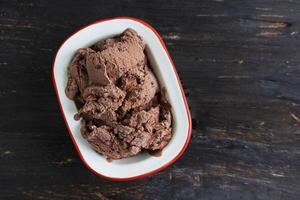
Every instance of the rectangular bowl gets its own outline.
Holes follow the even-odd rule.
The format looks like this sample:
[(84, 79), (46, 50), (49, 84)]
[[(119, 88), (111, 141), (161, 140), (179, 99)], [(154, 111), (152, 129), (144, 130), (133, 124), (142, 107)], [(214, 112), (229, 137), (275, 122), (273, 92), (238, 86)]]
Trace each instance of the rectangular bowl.
[[(172, 60), (161, 37), (150, 25), (143, 21), (135, 18), (127, 17), (119, 17), (111, 19), (101, 20), (84, 27), (67, 38), (57, 51), (53, 64), (52, 71), (53, 82), (62, 114), (72, 140), (79, 155), (84, 164), (95, 174), (107, 179), (117, 181), (126, 181), (144, 177), (155, 173), (165, 168), (176, 161), (183, 153), (189, 143), (191, 135), (191, 117), (185, 95)], [(75, 121), (73, 117), (77, 110), (73, 101), (67, 98), (65, 94), (65, 89), (68, 77), (67, 72), (67, 68), (76, 52), (79, 48), (88, 47), (100, 40), (106, 39), (118, 35), (128, 28), (133, 28), (146, 41), (146, 52), (151, 66), (159, 82), (161, 87), (165, 87), (167, 92), (167, 97), (172, 107), (173, 127), (173, 136), (169, 144), (164, 148), (161, 156), (157, 158), (146, 153), (142, 153), (132, 157), (108, 162), (105, 157), (95, 152), (81, 135), (80, 130), (81, 125), (79, 121)]]

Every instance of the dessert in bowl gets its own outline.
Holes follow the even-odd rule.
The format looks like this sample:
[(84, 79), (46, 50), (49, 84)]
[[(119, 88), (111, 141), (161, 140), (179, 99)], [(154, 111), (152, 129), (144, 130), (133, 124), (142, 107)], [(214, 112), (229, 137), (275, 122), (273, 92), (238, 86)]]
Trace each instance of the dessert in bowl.
[[(111, 180), (130, 180), (146, 176), (161, 170), (177, 160), (183, 153), (189, 142), (191, 135), (191, 120), (189, 110), (185, 96), (173, 63), (164, 43), (159, 35), (151, 26), (140, 20), (132, 18), (123, 17), (99, 21), (87, 26), (70, 36), (62, 45), (57, 52), (53, 65), (53, 80), (63, 116), (74, 144), (80, 157), (89, 169), (98, 175)], [(161, 156), (152, 156), (154, 150), (162, 150)], [(84, 73), (79, 70), (81, 65), (85, 69)], [(77, 119), (81, 118), (83, 120), (74, 120), (74, 114)], [(113, 159), (111, 163), (106, 158)]]

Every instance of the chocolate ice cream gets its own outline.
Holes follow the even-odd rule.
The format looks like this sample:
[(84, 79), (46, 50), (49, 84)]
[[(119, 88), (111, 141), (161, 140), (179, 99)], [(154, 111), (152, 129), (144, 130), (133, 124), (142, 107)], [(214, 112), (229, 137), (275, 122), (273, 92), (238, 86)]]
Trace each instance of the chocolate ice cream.
[(75, 101), (78, 108), (78, 113), (74, 116), (77, 120), (82, 118), (83, 123), (81, 129), (82, 136), (90, 143), (94, 150), (110, 159), (118, 159), (132, 156), (137, 154), (143, 150), (159, 150), (164, 148), (168, 143), (172, 136), (172, 131), (171, 108), (167, 100), (163, 91), (159, 86), (158, 82), (149, 65), (145, 51), (145, 42), (133, 29), (127, 29), (119, 36), (98, 42), (89, 48), (83, 48), (78, 50), (69, 67), (69, 76), (65, 92), (68, 98)]

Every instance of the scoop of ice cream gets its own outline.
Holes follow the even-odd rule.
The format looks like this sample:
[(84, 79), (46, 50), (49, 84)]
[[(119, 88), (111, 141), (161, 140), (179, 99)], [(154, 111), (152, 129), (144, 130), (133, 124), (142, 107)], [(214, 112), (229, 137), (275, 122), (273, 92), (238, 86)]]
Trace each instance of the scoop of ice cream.
[(87, 59), (86, 65), (89, 78), (92, 84), (100, 85), (104, 85), (109, 84), (109, 81), (114, 82), (125, 73), (131, 69), (135, 67), (143, 65), (146, 59), (145, 58), (144, 50), (145, 46), (141, 38), (137, 36), (137, 33), (131, 29), (126, 29), (119, 39), (115, 39), (106, 41), (97, 45), (98, 49), (102, 49), (102, 51), (95, 52), (88, 54)]
[(65, 92), (68, 98), (74, 100), (75, 96), (81, 93), (83, 93), (84, 89), (87, 87), (88, 83), (88, 77), (87, 72), (85, 67), (86, 63), (86, 55), (88, 55), (92, 50), (88, 48), (82, 48), (84, 49), (79, 49), (72, 61), (68, 69), (69, 77), (67, 84), (67, 86)]
[(151, 139), (151, 133), (146, 131), (137, 130), (133, 128), (126, 126), (122, 125), (118, 125), (114, 130), (114, 133), (122, 140), (126, 142), (132, 146), (135, 146), (141, 148), (147, 148)]
[(125, 83), (120, 87), (127, 91), (127, 95), (123, 104), (123, 109), (126, 111), (130, 109), (138, 107), (148, 103), (153, 99), (159, 88), (157, 81), (153, 73), (147, 68), (146, 67), (144, 74), (141, 76), (133, 75), (129, 75), (122, 78), (122, 82)]
[(141, 151), (141, 148), (135, 146), (131, 146), (127, 143), (123, 141), (118, 139), (113, 133), (111, 128), (108, 126), (102, 126), (98, 127), (94, 126), (89, 126), (91, 127), (86, 127), (82, 129), (82, 134), (85, 139), (89, 142), (94, 149), (94, 150), (103, 155), (107, 156), (107, 158), (114, 159), (118, 159), (135, 155)]
[(163, 148), (170, 140), (172, 135), (171, 131), (170, 124), (171, 119), (170, 112), (166, 110), (162, 106), (158, 106), (152, 108), (148, 111), (143, 110), (135, 113), (130, 116), (130, 117), (123, 120), (123, 125), (116, 127), (115, 132), (121, 138), (125, 141), (133, 145), (141, 147), (147, 149), (155, 150)]
[(104, 87), (91, 86), (86, 88), (83, 94), (83, 99), (85, 100), (85, 104), (83, 106), (79, 111), (77, 115), (83, 117), (88, 120), (92, 120), (97, 121), (98, 124), (102, 124), (111, 125), (117, 122), (117, 115), (115, 111), (122, 105), (123, 100), (125, 97), (125, 92), (113, 85), (108, 85)]

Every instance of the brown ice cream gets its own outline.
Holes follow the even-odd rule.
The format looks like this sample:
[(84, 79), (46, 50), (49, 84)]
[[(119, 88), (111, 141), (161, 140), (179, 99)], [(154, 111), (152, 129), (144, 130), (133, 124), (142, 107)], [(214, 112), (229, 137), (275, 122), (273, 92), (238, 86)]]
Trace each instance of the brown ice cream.
[(143, 150), (159, 150), (164, 148), (168, 143), (172, 137), (171, 118), (171, 110), (163, 91), (160, 89), (156, 78), (149, 66), (145, 52), (145, 43), (141, 37), (132, 29), (127, 29), (120, 36), (98, 42), (91, 47), (79, 49), (72, 61), (69, 67), (69, 76), (65, 92), (68, 98), (74, 100), (78, 108), (78, 112), (75, 116), (75, 119), (83, 118), (83, 124), (81, 128), (81, 132), (83, 136), (98, 153), (106, 156), (110, 159), (118, 159), (132, 156), (137, 154)]

